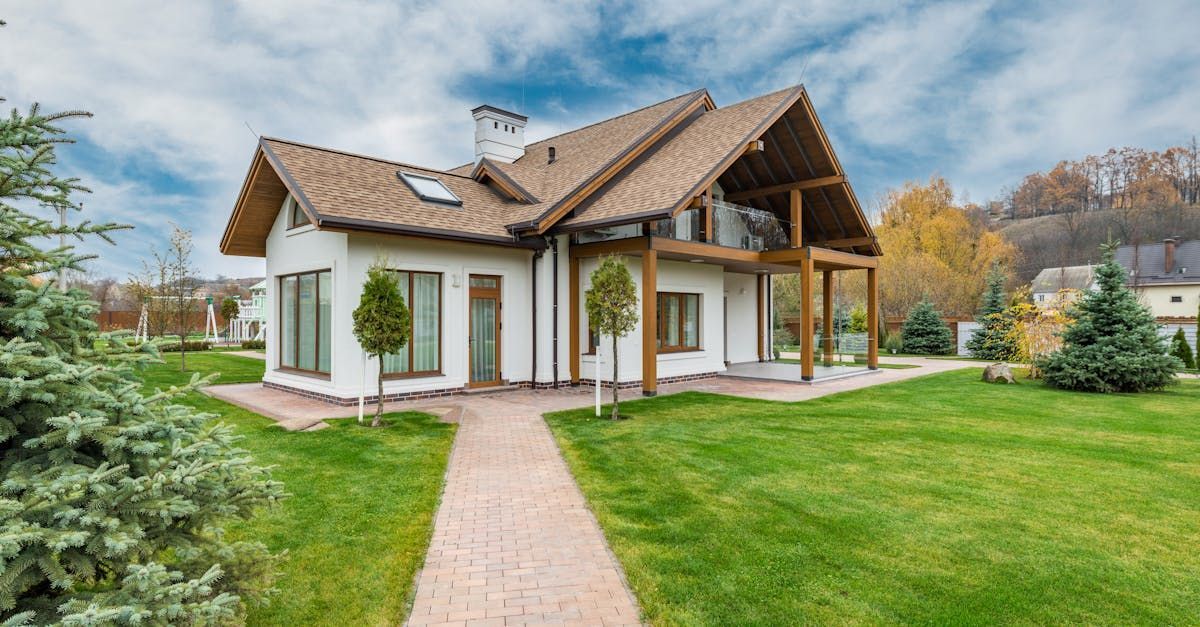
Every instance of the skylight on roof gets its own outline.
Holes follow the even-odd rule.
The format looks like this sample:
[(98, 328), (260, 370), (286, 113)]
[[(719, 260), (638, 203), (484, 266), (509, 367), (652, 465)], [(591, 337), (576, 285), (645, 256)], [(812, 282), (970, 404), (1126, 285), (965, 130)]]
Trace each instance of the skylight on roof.
[(461, 206), (463, 202), (437, 178), (401, 171), (397, 173), (401, 180), (409, 186), (415, 194), (423, 200)]

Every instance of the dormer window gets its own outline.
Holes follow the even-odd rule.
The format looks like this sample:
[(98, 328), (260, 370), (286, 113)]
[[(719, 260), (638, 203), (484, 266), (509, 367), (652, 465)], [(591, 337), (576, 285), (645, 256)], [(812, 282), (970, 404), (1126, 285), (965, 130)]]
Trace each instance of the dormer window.
[(400, 179), (422, 200), (460, 206), (463, 202), (437, 178), (402, 171), (397, 173)]
[(295, 228), (311, 224), (309, 217), (294, 197), (289, 197), (289, 228)]

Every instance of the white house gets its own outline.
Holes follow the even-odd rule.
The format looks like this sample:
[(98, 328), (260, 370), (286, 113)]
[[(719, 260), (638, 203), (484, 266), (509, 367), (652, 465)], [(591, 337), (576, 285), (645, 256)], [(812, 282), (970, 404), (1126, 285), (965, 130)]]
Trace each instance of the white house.
[(1056, 309), (1061, 308), (1073, 302), (1084, 292), (1098, 290), (1095, 278), (1095, 265), (1090, 265), (1044, 268), (1032, 281), (1031, 289), (1033, 301), (1038, 307)]
[[(654, 394), (659, 383), (716, 375), (732, 364), (770, 360), (770, 275), (797, 272), (810, 296), (817, 271), (828, 282), (835, 271), (866, 270), (871, 330), (878, 327), (875, 276), (879, 246), (804, 90), (800, 85), (718, 109), (703, 89), (528, 145), (524, 142), (525, 116), (486, 105), (473, 109), (476, 161), (445, 171), (270, 138), (261, 138), (220, 245), (224, 254), (266, 257), (267, 359), (266, 385), (339, 403), (355, 403), (364, 383), (386, 370), (385, 399), (455, 394), (474, 387), (509, 385), (549, 387), (591, 382), (597, 377), (592, 339), (582, 307), (590, 273), (602, 255), (622, 254), (642, 296), (640, 327), (621, 341), (620, 384)], [(413, 316), (412, 342), (401, 353), (377, 362), (365, 358), (352, 332), (351, 318), (369, 264), (383, 258), (398, 274)], [(814, 340), (804, 337), (800, 378), (814, 378)], [(868, 364), (874, 369), (876, 348), (872, 337)]]

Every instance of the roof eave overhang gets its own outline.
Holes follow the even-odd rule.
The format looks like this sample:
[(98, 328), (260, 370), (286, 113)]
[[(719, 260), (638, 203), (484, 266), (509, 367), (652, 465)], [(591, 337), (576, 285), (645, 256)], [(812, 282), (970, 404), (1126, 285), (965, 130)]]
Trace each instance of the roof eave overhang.
[(353, 218), (337, 217), (324, 217), (318, 225), (319, 228), (335, 231), (366, 232), (406, 236), (429, 239), (434, 239), (531, 249), (543, 249), (547, 245), (542, 238), (519, 238), (504, 236), (493, 236), (449, 230)]

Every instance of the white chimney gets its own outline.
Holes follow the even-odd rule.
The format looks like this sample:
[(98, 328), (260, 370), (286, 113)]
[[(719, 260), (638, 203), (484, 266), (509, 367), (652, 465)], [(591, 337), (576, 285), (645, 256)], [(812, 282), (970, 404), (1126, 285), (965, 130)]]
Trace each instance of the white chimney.
[(476, 122), (475, 139), (475, 162), (478, 163), (484, 157), (496, 161), (511, 163), (523, 156), (525, 151), (524, 133), (527, 117), (488, 105), (483, 105), (471, 111)]

